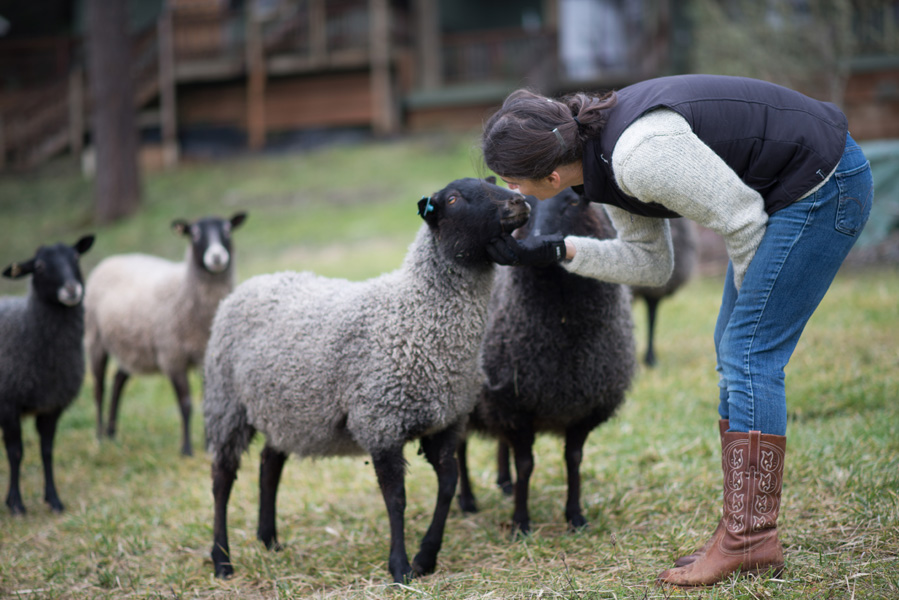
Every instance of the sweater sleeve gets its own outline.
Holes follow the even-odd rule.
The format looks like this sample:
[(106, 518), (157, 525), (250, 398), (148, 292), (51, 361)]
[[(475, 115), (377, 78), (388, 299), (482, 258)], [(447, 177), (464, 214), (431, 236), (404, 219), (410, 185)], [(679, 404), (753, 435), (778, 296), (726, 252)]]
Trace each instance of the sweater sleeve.
[(565, 240), (571, 242), (577, 251), (571, 261), (562, 261), (562, 266), (571, 272), (579, 275), (627, 285), (660, 286), (665, 284), (671, 276), (674, 263), (670, 228), (667, 220), (647, 217), (633, 214), (616, 207), (603, 205), (617, 232), (617, 238), (600, 240), (588, 237), (568, 236)]
[(762, 196), (742, 182), (735, 172), (712, 150), (695, 135), (684, 117), (669, 109), (658, 109), (643, 116), (626, 129), (617, 142), (612, 155), (612, 167), (618, 185), (625, 193), (645, 202), (656, 202), (722, 235), (734, 269), (734, 283), (739, 290), (749, 265), (765, 233), (767, 217)]

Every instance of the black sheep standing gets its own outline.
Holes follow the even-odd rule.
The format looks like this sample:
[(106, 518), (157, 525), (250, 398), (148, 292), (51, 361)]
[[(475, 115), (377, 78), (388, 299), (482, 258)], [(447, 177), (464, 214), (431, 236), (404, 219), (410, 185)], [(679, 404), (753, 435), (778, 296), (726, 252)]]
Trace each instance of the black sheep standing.
[(91, 247), (94, 236), (84, 236), (73, 246), (61, 244), (40, 247), (32, 259), (10, 265), (2, 272), (8, 279), (32, 275), (31, 292), (25, 297), (0, 297), (0, 423), (10, 467), (10, 482), (6, 503), (13, 515), (26, 513), (19, 487), (19, 474), (23, 451), (21, 435), (21, 417), (34, 414), (39, 435), (45, 480), (45, 500), (56, 513), (64, 510), (54, 483), (52, 455), (57, 422), (62, 412), (75, 400), (83, 381), (85, 366), (83, 343), (84, 319), (83, 305), (84, 285), (78, 262), (79, 257)]
[[(592, 430), (611, 417), (623, 400), (636, 368), (629, 290), (625, 286), (573, 275), (557, 264), (546, 267), (501, 267), (497, 272), (495, 288), (489, 306), (487, 328), (482, 348), (482, 365), (486, 379), (470, 424), (472, 429), (497, 437), (500, 442), (500, 465), (504, 463), (502, 443), (508, 444), (514, 452), (517, 480), (514, 486), (515, 507), (513, 521), (516, 528), (525, 534), (531, 528), (527, 505), (529, 480), (534, 466), (532, 447), (538, 432), (548, 432), (564, 436), (568, 486), (565, 518), (573, 529), (587, 525), (580, 506), (580, 467), (583, 445)], [(543, 202), (528, 198), (533, 210), (528, 226), (517, 231), (517, 236), (559, 234), (613, 238), (615, 233), (601, 212), (569, 189)], [(476, 511), (466, 465), (464, 441), (459, 448), (460, 476), (460, 504), (465, 511)]]

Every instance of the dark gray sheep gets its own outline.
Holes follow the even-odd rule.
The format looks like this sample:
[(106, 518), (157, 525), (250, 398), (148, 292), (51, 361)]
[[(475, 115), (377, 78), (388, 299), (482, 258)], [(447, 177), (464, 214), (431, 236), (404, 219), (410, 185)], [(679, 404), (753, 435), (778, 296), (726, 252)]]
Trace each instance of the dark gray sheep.
[[(524, 224), (529, 208), (520, 194), (480, 179), (459, 179), (418, 204), (424, 222), (400, 269), (360, 283), (290, 272), (253, 277), (239, 286), (221, 305), (214, 321), (206, 358), (204, 408), (208, 448), (212, 456), (213, 497), (215, 505), (213, 559), (216, 576), (227, 577), (233, 573), (226, 526), (227, 504), (242, 455), (257, 430), (267, 436), (260, 463), (260, 505), (257, 537), (269, 547), (276, 547), (275, 502), (281, 471), (289, 452), (300, 457), (370, 454), (386, 506), (390, 525), (389, 571), (396, 583), (434, 570), (457, 480), (455, 453), (459, 430), (473, 407), (480, 382), (478, 356), (495, 269), (484, 250), (489, 240)], [(438, 477), (437, 505), (429, 528), (411, 565), (404, 542), (405, 473), (403, 446), (416, 438)]]
[(190, 419), (192, 406), (188, 377), (189, 369), (202, 366), (212, 320), (219, 303), (234, 288), (234, 265), (231, 232), (244, 222), (247, 214), (240, 212), (227, 219), (208, 217), (192, 223), (182, 220), (172, 222), (173, 230), (190, 240), (185, 260), (177, 263), (146, 254), (127, 254), (108, 257), (98, 264), (88, 277), (85, 301), (86, 313), (86, 347), (94, 380), (98, 440), (103, 434), (103, 410), (106, 368), (110, 354), (117, 364), (112, 390), (106, 434), (111, 437), (115, 436), (120, 398), (125, 383), (132, 374), (164, 373), (172, 383), (182, 418), (182, 455), (191, 455)]
[(683, 218), (669, 220), (674, 254), (674, 266), (672, 274), (667, 283), (662, 286), (653, 287), (631, 286), (633, 299), (642, 298), (646, 304), (648, 329), (647, 336), (647, 347), (644, 357), (644, 363), (651, 367), (657, 365), (657, 358), (654, 346), (655, 327), (657, 319), (658, 305), (663, 299), (672, 295), (684, 285), (691, 277), (696, 267), (698, 251), (698, 242), (695, 224), (690, 220)]
[(34, 414), (39, 435), (45, 482), (45, 500), (55, 512), (62, 512), (64, 507), (58, 496), (53, 475), (53, 448), (57, 422), (62, 413), (75, 399), (83, 382), (85, 367), (83, 344), (84, 320), (83, 298), (84, 286), (78, 260), (93, 245), (94, 237), (89, 235), (79, 239), (73, 247), (60, 243), (50, 246), (41, 246), (30, 260), (11, 264), (3, 272), (3, 276), (14, 279), (32, 275), (31, 287), (27, 297), (0, 297), (0, 420), (10, 468), (10, 483), (6, 504), (15, 515), (27, 512), (20, 494), (19, 479), (23, 448), (21, 436), (21, 417)]
[[(533, 468), (533, 443), (537, 432), (548, 432), (564, 436), (568, 486), (565, 516), (571, 527), (578, 528), (587, 524), (580, 507), (580, 465), (583, 446), (591, 430), (611, 417), (623, 400), (635, 371), (635, 353), (628, 287), (571, 274), (559, 265), (544, 267), (500, 267), (490, 305), (482, 361), (485, 377), (478, 403), (470, 419), (471, 428), (500, 439), (500, 485), (509, 480), (506, 443), (513, 449), (517, 475), (513, 521), (518, 530), (528, 533), (530, 525), (527, 502), (529, 481)], [(615, 236), (603, 213), (569, 189), (545, 201), (530, 200), (533, 206), (530, 222), (516, 236), (555, 234), (590, 236), (603, 239)], [(465, 442), (460, 443), (460, 505), (465, 512), (476, 510), (466, 467)]]

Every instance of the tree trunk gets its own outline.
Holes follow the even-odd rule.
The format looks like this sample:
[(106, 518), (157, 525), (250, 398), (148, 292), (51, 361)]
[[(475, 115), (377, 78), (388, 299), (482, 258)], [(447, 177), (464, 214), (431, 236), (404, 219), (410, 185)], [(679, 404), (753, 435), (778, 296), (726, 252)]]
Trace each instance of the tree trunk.
[(140, 184), (137, 155), (138, 145), (134, 98), (134, 86), (131, 71), (131, 44), (126, 9), (127, 3), (120, 0), (88, 0), (88, 48), (90, 89), (93, 102), (92, 114), (93, 138), (96, 160), (94, 220), (99, 223), (108, 223), (134, 213), (140, 205)]

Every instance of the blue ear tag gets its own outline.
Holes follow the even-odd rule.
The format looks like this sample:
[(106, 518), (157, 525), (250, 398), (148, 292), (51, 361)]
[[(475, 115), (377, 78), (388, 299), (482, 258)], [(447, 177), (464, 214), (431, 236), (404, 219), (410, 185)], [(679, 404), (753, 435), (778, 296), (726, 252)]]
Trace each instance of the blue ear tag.
[(434, 212), (435, 208), (431, 203), (432, 198), (428, 196), (422, 196), (421, 200), (427, 200), (426, 204), (422, 207), (419, 208), (418, 214), (423, 218), (429, 213)]

